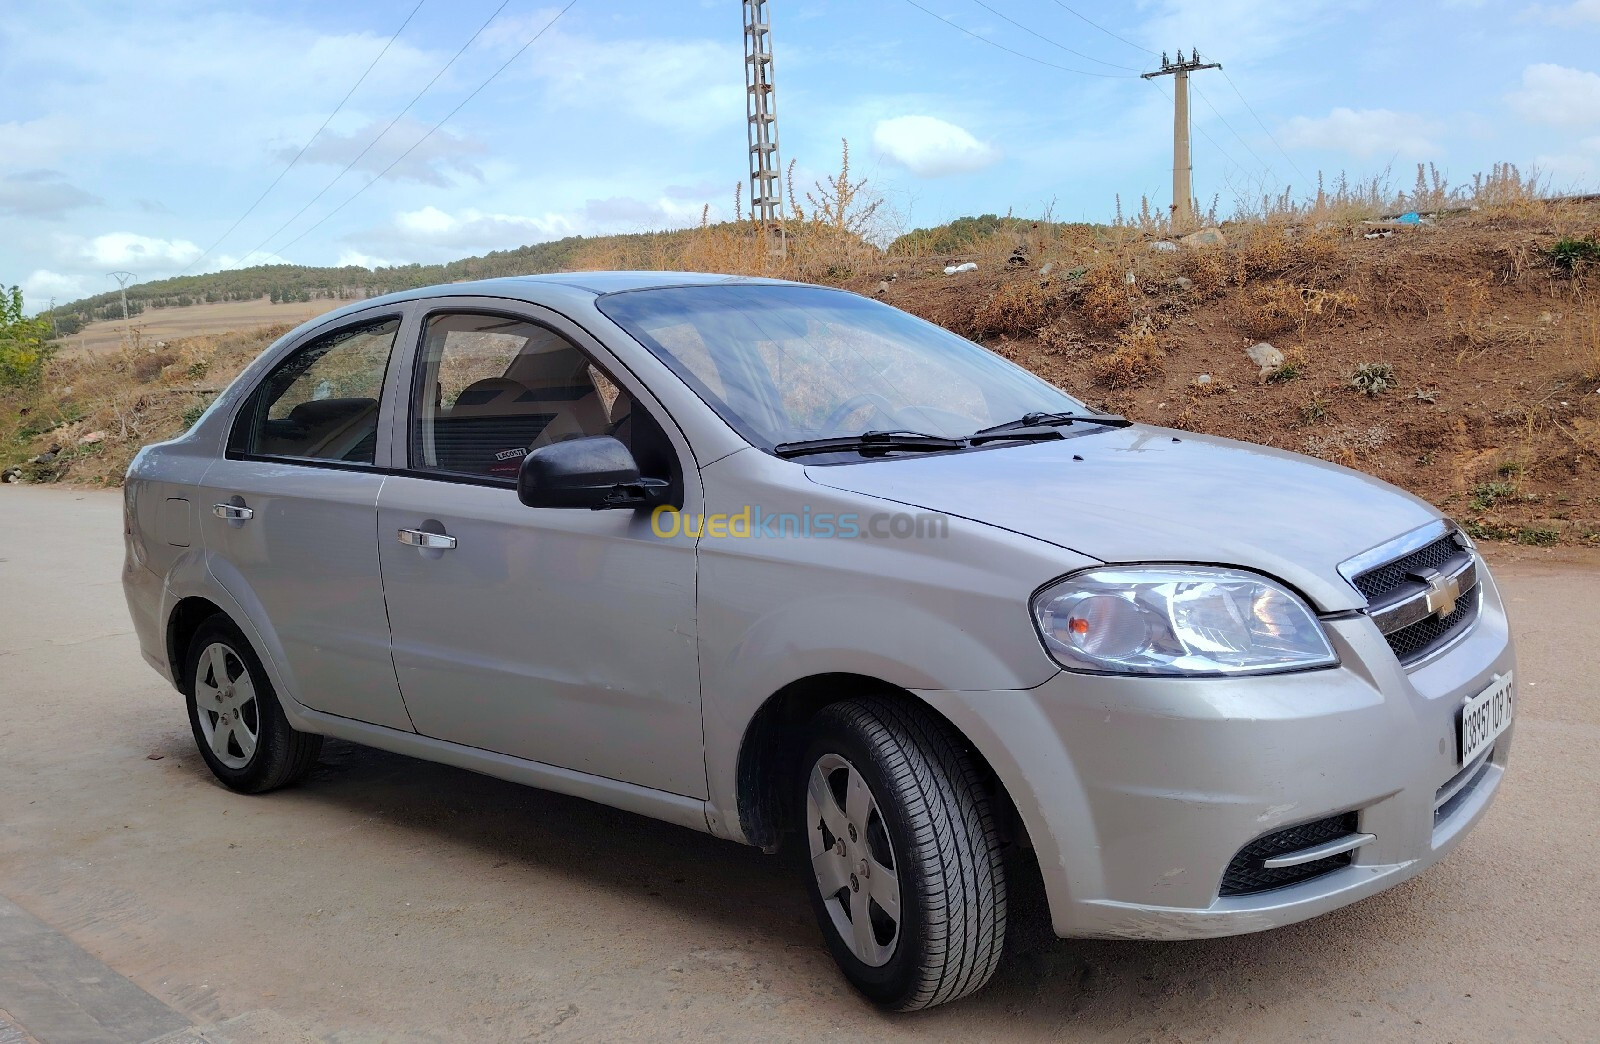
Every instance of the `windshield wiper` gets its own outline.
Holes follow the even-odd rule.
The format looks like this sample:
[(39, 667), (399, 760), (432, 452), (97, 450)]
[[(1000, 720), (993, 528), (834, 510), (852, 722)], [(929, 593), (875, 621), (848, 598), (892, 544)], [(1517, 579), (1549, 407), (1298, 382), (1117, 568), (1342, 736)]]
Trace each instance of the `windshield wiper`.
[(968, 439), (979, 439), (986, 436), (1028, 428), (1047, 428), (1063, 426), (1079, 421), (1098, 424), (1115, 428), (1129, 427), (1133, 422), (1124, 417), (1110, 414), (1090, 415), (1065, 412), (1033, 412), (1016, 419), (975, 431)]
[(858, 435), (804, 440), (780, 443), (773, 447), (773, 453), (780, 457), (789, 458), (807, 455), (834, 452), (856, 452), (867, 455), (899, 451), (933, 451), (962, 449), (968, 445), (967, 440), (950, 438), (909, 431), (867, 431)]

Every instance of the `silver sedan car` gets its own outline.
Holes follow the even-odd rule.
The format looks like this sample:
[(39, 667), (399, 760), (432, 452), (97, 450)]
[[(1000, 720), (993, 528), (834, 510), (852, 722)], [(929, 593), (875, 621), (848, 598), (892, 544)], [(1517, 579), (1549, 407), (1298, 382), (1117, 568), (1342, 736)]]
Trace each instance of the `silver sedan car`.
[(976, 345), (888, 306), (839, 290), (776, 281), (657, 273), (590, 273), (459, 283), (364, 301), (307, 323), (266, 350), (181, 438), (145, 448), (127, 474), (125, 593), (146, 659), (182, 693), (202, 757), (226, 786), (256, 794), (302, 778), (327, 735), (586, 798), (771, 851), (792, 843), (826, 944), (848, 980), (873, 1002), (898, 1011), (945, 1003), (982, 987), (1002, 957), (1009, 875), (1038, 872), (1058, 936), (1176, 940), (1252, 932), (1318, 915), (1409, 879), (1450, 851), (1483, 815), (1501, 781), (1511, 745), (1514, 656), (1501, 599), (1470, 539), (1429, 505), (1374, 478), (1287, 452), (1139, 424), (1097, 410)]

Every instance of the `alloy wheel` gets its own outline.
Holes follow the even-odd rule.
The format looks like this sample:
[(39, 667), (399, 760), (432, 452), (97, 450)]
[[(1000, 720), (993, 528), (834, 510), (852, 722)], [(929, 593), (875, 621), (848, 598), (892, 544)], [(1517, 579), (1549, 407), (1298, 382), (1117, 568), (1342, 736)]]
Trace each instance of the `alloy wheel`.
[(857, 959), (870, 967), (881, 967), (892, 958), (900, 938), (901, 918), (900, 885), (888, 833), (876, 799), (861, 773), (844, 757), (831, 753), (822, 755), (813, 766), (807, 781), (806, 808), (811, 866), (832, 925)]
[(199, 725), (203, 740), (217, 760), (230, 769), (241, 770), (249, 765), (259, 744), (261, 722), (255, 691), (248, 669), (235, 651), (222, 642), (215, 642), (206, 647), (201, 654), (195, 678), (195, 700)]

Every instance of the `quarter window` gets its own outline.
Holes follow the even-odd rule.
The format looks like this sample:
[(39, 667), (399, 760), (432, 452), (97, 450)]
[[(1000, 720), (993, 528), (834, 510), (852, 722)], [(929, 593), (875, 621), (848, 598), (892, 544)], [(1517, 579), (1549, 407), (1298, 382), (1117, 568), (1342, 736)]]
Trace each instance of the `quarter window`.
[(400, 324), (396, 317), (345, 328), (315, 340), (293, 353), (263, 380), (235, 429), (231, 449), (252, 456), (286, 457), (371, 465), (375, 460), (379, 405), (388, 361)]

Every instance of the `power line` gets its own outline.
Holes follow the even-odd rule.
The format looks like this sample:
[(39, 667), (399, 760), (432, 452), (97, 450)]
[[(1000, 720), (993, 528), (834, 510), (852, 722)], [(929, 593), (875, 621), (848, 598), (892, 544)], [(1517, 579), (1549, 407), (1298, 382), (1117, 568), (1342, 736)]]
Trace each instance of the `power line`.
[(1225, 71), (1223, 71), (1224, 78), (1247, 109), (1278, 150), (1295, 170), (1304, 181), (1309, 182), (1308, 176), (1302, 171), (1265, 124)]
[(1066, 46), (1013, 19), (982, 0), (972, 1), (1005, 21), (1054, 47), (1083, 59), (1112, 68), (1137, 73), (1139, 69), (1104, 61)]
[(1123, 37), (1091, 20), (1060, 0), (1053, 0), (1056, 5), (1103, 33), (1129, 46), (1154, 56), (1157, 52), (1150, 50)]
[(1217, 108), (1210, 101), (1196, 84), (1195, 89), (1196, 93), (1212, 112), (1274, 181), (1282, 182), (1283, 180), (1271, 165), (1266, 163), (1231, 125)]
[(395, 32), (391, 35), (380, 51), (314, 133), (266, 188), (246, 210), (223, 234), (177, 274), (184, 275), (210, 254), (249, 217), (266, 197), (298, 162), (345, 105), (402, 33), (426, 1), (419, 0)]
[(947, 18), (932, 11), (913, 0), (906, 0), (907, 3), (926, 14), (967, 35), (981, 42), (1036, 64), (1066, 72), (1083, 75), (1106, 78), (1126, 78), (1125, 74), (1095, 72), (1058, 65), (1013, 49), (970, 30)]
[(292, 216), (270, 234), (255, 248), (241, 257), (238, 267), (286, 230), (341, 180), (397, 124), (454, 64), (509, 4), (510, 0), (503, 0), (500, 4), (458, 50), (388, 124), (332, 179)]
[(279, 246), (274, 254), (284, 250), (298, 242), (332, 217), (383, 177), (426, 141), (450, 119), (499, 76), (564, 16), (579, 0), (570, 1), (486, 79), (415, 142), (375, 176), (337, 206), (293, 239)]

